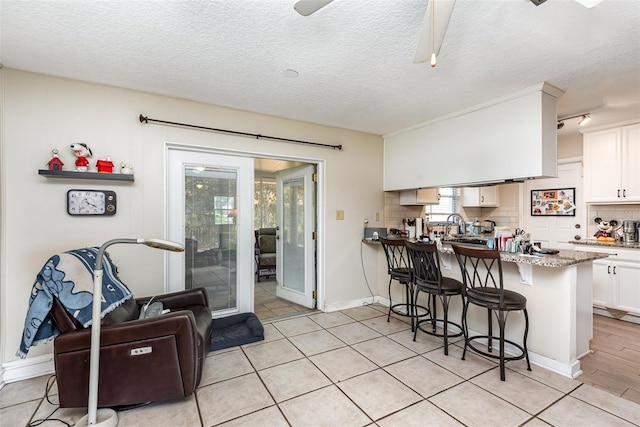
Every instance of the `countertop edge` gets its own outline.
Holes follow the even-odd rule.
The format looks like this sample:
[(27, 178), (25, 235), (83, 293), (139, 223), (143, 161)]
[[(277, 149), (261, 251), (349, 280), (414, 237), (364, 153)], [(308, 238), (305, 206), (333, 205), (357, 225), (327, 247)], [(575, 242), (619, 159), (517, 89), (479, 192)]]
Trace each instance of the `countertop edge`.
[(640, 249), (640, 243), (625, 243), (617, 241), (615, 242), (600, 242), (592, 239), (590, 240), (582, 240), (578, 241), (574, 240), (567, 242), (571, 244), (583, 246), (588, 246), (608, 248), (631, 249)]
[[(608, 253), (565, 250), (560, 250), (558, 254), (541, 256), (506, 252), (501, 252), (501, 261), (522, 264), (552, 268), (559, 268), (566, 267), (609, 257)], [(439, 247), (439, 252), (445, 254), (454, 254), (452, 247), (447, 242), (444, 245)], [(362, 243), (373, 245), (381, 245), (379, 241), (362, 239)]]

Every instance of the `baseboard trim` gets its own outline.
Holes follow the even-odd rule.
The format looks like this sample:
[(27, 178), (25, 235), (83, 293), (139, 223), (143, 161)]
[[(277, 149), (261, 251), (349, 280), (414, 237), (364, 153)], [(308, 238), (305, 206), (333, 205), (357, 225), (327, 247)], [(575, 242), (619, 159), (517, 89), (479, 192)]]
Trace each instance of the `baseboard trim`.
[[(637, 324), (640, 324), (640, 317), (636, 315), (625, 313), (621, 315), (615, 315), (607, 309), (593, 306), (593, 313), (607, 317), (625, 321)], [(621, 314), (617, 310), (615, 314)]]
[(324, 310), (326, 312), (331, 312), (349, 309), (369, 305), (375, 303), (380, 303), (380, 304), (388, 306), (388, 299), (383, 298), (376, 296), (373, 298), (370, 297), (356, 300), (344, 301), (325, 305)]
[(0, 379), (0, 384), (4, 385), (4, 384), (54, 373), (55, 369), (53, 354), (37, 356), (4, 363), (0, 371), (3, 375)]

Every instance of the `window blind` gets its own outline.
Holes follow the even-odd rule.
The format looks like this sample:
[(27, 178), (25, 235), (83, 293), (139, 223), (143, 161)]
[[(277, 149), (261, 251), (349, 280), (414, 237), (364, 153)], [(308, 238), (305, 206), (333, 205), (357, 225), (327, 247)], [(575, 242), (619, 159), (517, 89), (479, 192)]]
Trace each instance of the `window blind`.
[(460, 191), (458, 188), (444, 187), (439, 189), (440, 195), (440, 202), (436, 205), (425, 205), (425, 213), (428, 217), (429, 222), (445, 221), (450, 214), (455, 213), (459, 213), (460, 207)]

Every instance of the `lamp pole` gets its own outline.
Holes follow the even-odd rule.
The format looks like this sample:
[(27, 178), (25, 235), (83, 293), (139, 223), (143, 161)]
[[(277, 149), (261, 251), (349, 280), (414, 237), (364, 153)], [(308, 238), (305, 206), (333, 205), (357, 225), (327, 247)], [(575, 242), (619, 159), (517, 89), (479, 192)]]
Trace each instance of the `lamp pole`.
[(185, 250), (182, 245), (169, 241), (158, 239), (142, 239), (120, 238), (107, 241), (99, 248), (96, 258), (94, 269), (94, 273), (91, 338), (90, 365), (88, 406), (88, 414), (79, 420), (76, 426), (90, 426), (113, 427), (117, 426), (118, 422), (117, 412), (112, 409), (108, 408), (97, 409), (98, 401), (99, 371), (100, 345), (101, 310), (102, 290), (102, 280), (104, 272), (102, 265), (102, 260), (107, 247), (117, 243), (136, 244), (141, 244), (160, 249), (176, 252), (181, 252)]

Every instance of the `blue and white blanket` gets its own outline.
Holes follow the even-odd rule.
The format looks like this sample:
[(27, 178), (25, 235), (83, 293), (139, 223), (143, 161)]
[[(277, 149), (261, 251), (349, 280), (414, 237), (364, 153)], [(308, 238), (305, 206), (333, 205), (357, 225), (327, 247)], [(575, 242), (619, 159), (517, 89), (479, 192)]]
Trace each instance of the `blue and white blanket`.
[[(54, 296), (58, 298), (67, 311), (85, 327), (89, 326), (92, 322), (93, 280), (93, 274), (98, 248), (85, 248), (65, 252), (50, 257), (38, 274), (33, 285), (20, 346), (16, 356), (25, 358), (31, 346), (49, 341), (58, 335), (60, 331), (50, 315)], [(102, 263), (103, 273), (101, 318), (132, 297), (131, 291), (120, 281), (117, 275), (117, 268), (111, 261), (109, 255), (105, 251)]]

